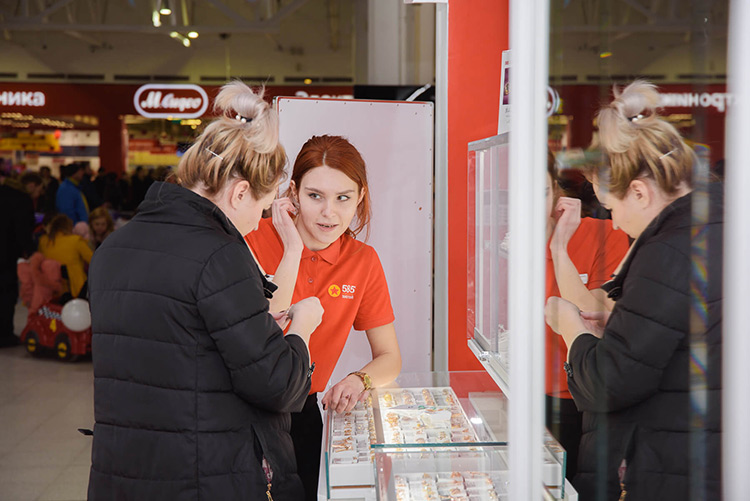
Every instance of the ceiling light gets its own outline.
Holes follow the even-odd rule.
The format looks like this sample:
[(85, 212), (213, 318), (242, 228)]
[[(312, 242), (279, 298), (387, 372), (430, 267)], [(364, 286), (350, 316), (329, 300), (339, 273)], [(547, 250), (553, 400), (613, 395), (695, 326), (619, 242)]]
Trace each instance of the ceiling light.
[(599, 55), (600, 58), (607, 58), (612, 56), (613, 54), (613, 53), (609, 51), (604, 51), (606, 52), (601, 52)]
[(190, 47), (191, 45), (190, 39), (186, 37), (180, 33), (175, 31), (171, 32), (170, 33), (170, 37), (181, 42), (185, 47)]
[(156, 9), (152, 14), (152, 22), (154, 27), (160, 27), (161, 25), (160, 17), (159, 13)]
[(187, 33), (187, 36), (192, 39), (198, 38), (199, 37), (199, 33), (195, 31), (191, 31)]
[(304, 84), (308, 85), (312, 83), (312, 80), (309, 78), (305, 78), (303, 82)]
[(159, 13), (166, 16), (171, 15), (172, 11), (170, 7), (169, 0), (163, 0), (163, 2), (159, 10)]

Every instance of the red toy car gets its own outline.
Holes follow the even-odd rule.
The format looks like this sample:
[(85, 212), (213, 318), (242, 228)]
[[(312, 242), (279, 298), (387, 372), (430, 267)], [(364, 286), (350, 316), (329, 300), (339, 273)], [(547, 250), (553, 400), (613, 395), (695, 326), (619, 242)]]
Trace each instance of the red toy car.
[[(35, 312), (30, 312), (28, 318), (26, 326), (21, 335), (21, 341), (31, 355), (38, 356), (45, 351), (52, 350), (60, 360), (69, 361), (74, 361), (80, 357), (91, 353), (91, 344), (92, 334), (90, 326), (82, 330), (76, 331), (67, 326), (63, 320), (63, 308), (68, 306), (71, 302), (62, 305), (51, 302), (47, 302)], [(73, 300), (86, 303), (86, 309), (88, 304), (83, 300)]]

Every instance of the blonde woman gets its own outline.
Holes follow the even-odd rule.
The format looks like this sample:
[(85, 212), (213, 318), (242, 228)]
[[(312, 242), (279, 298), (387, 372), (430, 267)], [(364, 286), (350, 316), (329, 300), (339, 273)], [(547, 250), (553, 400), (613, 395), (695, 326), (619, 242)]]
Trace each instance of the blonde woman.
[[(179, 162), (175, 184), (153, 183), (133, 220), (108, 237), (95, 253), (90, 274), (96, 421), (88, 496), (92, 501), (117, 499), (170, 500), (247, 500), (267, 499), (296, 501), (303, 496), (289, 431), (291, 411), (300, 411), (310, 389), (310, 359), (307, 345), (323, 314), (318, 298), (303, 298), (277, 319), (268, 313), (268, 298), (274, 287), (265, 280), (241, 236), (256, 229), (263, 210), (270, 207), (282, 178), (286, 156), (278, 140), (278, 117), (260, 95), (238, 81), (224, 86), (214, 102), (219, 115), (196, 140)], [(280, 327), (289, 321), (289, 333), (284, 335)]]
[(582, 313), (575, 305), (559, 298), (549, 298), (546, 310), (547, 323), (563, 337), (568, 348), (568, 387), (578, 408), (584, 412), (584, 427), (579, 454), (578, 474), (574, 482), (582, 501), (604, 499), (611, 500), (720, 499), (722, 276), (722, 242), (723, 220), (722, 186), (701, 184), (701, 190), (693, 192), (694, 172), (699, 172), (695, 155), (672, 126), (658, 116), (660, 97), (654, 85), (638, 80), (616, 94), (613, 102), (598, 113), (601, 145), (608, 162), (593, 173), (593, 186), (602, 205), (611, 211), (613, 223), (635, 240), (614, 279), (605, 286), (615, 303), (610, 315)]

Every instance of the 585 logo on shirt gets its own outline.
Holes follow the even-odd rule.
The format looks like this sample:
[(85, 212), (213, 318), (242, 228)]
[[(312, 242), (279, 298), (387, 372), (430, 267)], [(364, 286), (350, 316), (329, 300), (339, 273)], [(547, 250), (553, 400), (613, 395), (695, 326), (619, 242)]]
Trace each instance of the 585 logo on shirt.
[(328, 294), (332, 297), (338, 297), (340, 296), (345, 299), (353, 299), (353, 295), (357, 287), (354, 285), (345, 284), (339, 287), (337, 284), (331, 284), (328, 289)]

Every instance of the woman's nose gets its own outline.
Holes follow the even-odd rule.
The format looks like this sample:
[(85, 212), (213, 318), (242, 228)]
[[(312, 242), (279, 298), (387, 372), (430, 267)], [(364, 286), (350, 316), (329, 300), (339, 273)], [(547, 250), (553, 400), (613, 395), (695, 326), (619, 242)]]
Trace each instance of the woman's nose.
[(323, 204), (322, 213), (323, 215), (327, 216), (332, 214), (332, 209), (331, 204), (330, 202), (326, 200)]

